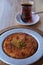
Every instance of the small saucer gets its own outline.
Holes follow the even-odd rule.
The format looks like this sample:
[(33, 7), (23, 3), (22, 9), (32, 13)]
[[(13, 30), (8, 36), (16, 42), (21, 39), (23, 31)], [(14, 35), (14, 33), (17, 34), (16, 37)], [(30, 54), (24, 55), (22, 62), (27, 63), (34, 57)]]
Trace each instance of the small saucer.
[(21, 13), (17, 14), (16, 19), (19, 24), (24, 25), (31, 25), (35, 24), (39, 22), (39, 15), (34, 13), (33, 11), (32, 14), (32, 20), (34, 21), (26, 23), (21, 19), (21, 14), (19, 14)]

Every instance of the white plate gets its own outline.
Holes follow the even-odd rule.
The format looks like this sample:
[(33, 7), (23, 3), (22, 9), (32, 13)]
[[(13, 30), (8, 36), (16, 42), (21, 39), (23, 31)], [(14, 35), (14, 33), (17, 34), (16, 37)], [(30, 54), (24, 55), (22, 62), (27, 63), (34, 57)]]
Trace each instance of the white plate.
[[(42, 42), (42, 38), (37, 32), (27, 29), (23, 28), (19, 28), (17, 29), (13, 29), (8, 31), (4, 33), (0, 36), (0, 59), (4, 62), (11, 65), (24, 65), (31, 64), (35, 62), (41, 58), (42, 56), (42, 47), (43, 49), (42, 45), (43, 46)], [(38, 44), (38, 48), (35, 54), (30, 57), (23, 59), (18, 59), (12, 58), (8, 56), (3, 52), (2, 45), (4, 39), (9, 35), (13, 33), (18, 33), (16, 32), (21, 32), (26, 33), (31, 35), (37, 40)]]
[(34, 12), (32, 12), (32, 20), (34, 21), (26, 23), (22, 21), (24, 20), (21, 19), (21, 14), (19, 14), (21, 13), (17, 14), (16, 18), (18, 23), (22, 25), (31, 25), (35, 24), (39, 22), (39, 15), (38, 14), (34, 14)]

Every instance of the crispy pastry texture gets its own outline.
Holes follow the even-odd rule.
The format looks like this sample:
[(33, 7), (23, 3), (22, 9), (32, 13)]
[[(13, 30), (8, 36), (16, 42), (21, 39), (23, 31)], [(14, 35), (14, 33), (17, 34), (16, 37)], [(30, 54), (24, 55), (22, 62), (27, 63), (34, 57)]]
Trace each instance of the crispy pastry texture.
[(35, 38), (28, 34), (19, 32), (20, 33), (15, 33), (8, 36), (4, 39), (2, 46), (4, 52), (9, 56), (14, 58), (21, 59), (26, 58), (31, 56), (37, 51), (38, 45), (38, 44)]

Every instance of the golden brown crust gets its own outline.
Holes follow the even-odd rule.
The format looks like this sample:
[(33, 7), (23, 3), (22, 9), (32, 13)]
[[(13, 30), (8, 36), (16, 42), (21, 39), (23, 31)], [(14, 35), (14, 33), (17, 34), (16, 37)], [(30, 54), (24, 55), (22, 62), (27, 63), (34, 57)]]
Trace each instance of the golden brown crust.
[(10, 35), (6, 38), (5, 39), (3, 42), (3, 46), (2, 47), (5, 53), (10, 56), (15, 58), (22, 59), (20, 58), (25, 58), (29, 57), (35, 53), (38, 47), (37, 41), (30, 35), (26, 34), (27, 33), (23, 33), (19, 32), (21, 33), (15, 33)]

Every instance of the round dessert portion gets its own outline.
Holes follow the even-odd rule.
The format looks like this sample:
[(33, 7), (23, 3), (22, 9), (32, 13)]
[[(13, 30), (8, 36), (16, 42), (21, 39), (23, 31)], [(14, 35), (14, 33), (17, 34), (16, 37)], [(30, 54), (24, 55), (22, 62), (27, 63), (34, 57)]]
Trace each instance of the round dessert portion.
[(38, 48), (38, 44), (35, 38), (32, 36), (26, 33), (18, 32), (20, 33), (15, 33), (8, 36), (4, 39), (2, 46), (4, 52), (9, 56), (17, 59), (21, 59), (26, 58), (31, 56), (36, 52)]

